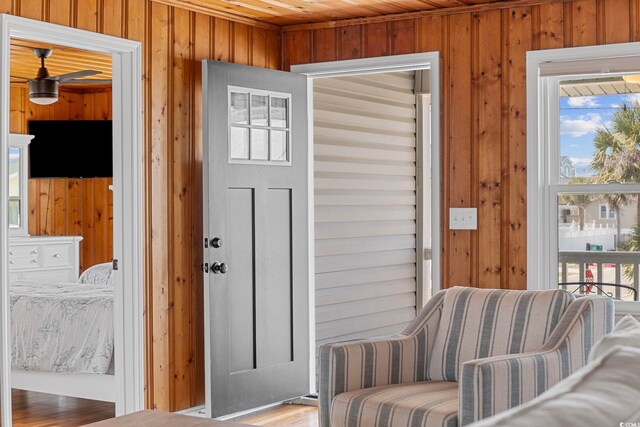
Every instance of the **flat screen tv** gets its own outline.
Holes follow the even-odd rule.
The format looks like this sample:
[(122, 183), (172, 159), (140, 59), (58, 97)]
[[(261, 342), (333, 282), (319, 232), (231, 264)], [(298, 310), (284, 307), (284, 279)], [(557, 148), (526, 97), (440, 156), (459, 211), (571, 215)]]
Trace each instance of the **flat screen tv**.
[(34, 137), (29, 146), (29, 178), (80, 178), (113, 177), (112, 130), (112, 120), (30, 120), (28, 124), (28, 133)]

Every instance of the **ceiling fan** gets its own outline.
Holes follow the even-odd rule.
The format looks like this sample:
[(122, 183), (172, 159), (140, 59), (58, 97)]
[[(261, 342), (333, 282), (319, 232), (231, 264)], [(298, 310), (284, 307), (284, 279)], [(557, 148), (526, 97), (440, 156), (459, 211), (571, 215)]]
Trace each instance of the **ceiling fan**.
[(36, 57), (41, 60), (41, 65), (35, 78), (29, 78), (17, 76), (11, 76), (12, 79), (18, 79), (21, 81), (12, 81), (12, 83), (23, 82), (27, 82), (29, 89), (29, 99), (36, 104), (47, 105), (57, 102), (59, 91), (59, 85), (80, 84), (111, 84), (111, 80), (98, 80), (94, 79), (90, 80), (83, 80), (80, 78), (100, 74), (103, 72), (94, 70), (86, 70), (58, 75), (56, 76), (50, 76), (49, 72), (45, 65), (45, 59), (51, 56), (53, 52), (53, 49), (35, 48), (33, 51)]

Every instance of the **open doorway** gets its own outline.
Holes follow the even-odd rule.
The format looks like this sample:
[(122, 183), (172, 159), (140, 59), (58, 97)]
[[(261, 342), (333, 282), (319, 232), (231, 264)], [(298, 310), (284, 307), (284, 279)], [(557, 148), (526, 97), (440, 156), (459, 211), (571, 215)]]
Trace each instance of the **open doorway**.
[[(57, 410), (75, 407), (82, 418), (75, 420), (63, 411), (56, 425), (84, 423), (139, 410), (143, 408), (142, 311), (141, 123), (141, 62), (140, 43), (7, 15), (0, 15), (1, 28), (0, 99), (4, 107), (0, 119), (1, 163), (14, 161), (14, 168), (0, 176), (2, 185), (0, 211), (0, 221), (10, 225), (0, 230), (0, 273), (5, 284), (0, 292), (0, 312), (2, 426), (43, 421), (28, 418), (29, 410), (12, 414), (12, 393), (16, 404), (50, 409), (48, 400), (57, 401)], [(96, 419), (87, 419), (79, 397), (98, 414)]]
[[(9, 288), (11, 315), (12, 391), (14, 426), (42, 421), (42, 412), (34, 413), (32, 405), (50, 409), (43, 419), (49, 422), (77, 424), (115, 417), (114, 314), (114, 290), (112, 278), (113, 242), (113, 193), (112, 56), (35, 41), (11, 38), (11, 55), (9, 166)], [(57, 92), (46, 86), (50, 78), (57, 83)]]
[[(438, 53), (309, 64), (292, 67), (292, 71), (310, 76), (309, 89), (313, 114), (312, 150), (311, 163), (313, 196), (311, 202), (313, 241), (311, 284), (311, 354), (317, 354), (318, 348), (325, 343), (399, 333), (431, 295), (439, 289), (439, 143), (439, 76)], [(316, 382), (315, 357), (311, 357), (311, 383), (313, 393)]]

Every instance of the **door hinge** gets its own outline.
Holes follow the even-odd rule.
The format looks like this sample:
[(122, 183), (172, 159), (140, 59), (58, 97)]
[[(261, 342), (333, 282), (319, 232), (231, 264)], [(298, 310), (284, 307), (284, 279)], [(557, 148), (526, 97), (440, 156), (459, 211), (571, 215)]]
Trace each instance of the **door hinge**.
[(118, 270), (118, 261), (117, 259), (113, 259), (112, 262), (112, 270)]

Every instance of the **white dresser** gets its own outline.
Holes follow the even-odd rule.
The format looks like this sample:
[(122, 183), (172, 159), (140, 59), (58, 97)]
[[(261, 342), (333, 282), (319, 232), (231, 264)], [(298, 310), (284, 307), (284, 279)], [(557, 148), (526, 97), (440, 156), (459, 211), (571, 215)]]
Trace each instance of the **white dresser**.
[(79, 236), (32, 236), (28, 237), (10, 237), (9, 242), (9, 274), (10, 280), (42, 280), (54, 282), (76, 282), (79, 276), (79, 244), (83, 238)]

